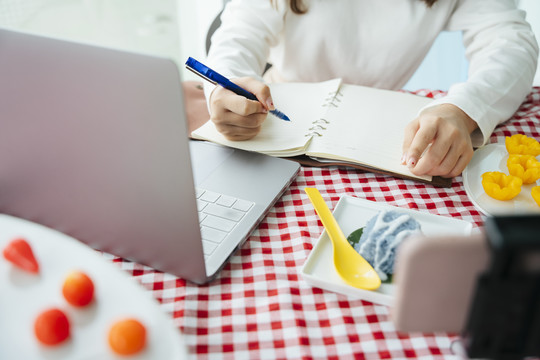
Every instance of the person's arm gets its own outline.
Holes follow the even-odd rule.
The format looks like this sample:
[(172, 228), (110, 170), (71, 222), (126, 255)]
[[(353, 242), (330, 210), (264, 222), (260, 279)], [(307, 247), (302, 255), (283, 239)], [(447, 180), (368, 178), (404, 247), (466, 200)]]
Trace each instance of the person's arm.
[[(469, 77), (466, 82), (453, 85), (446, 96), (433, 102), (407, 128), (403, 147), (404, 155), (403, 162), (409, 165), (413, 173), (448, 176), (455, 176), (460, 174), (472, 157), (472, 147), (485, 144), (496, 126), (511, 117), (530, 91), (538, 57), (538, 45), (528, 23), (525, 22), (523, 11), (517, 10), (513, 0), (461, 0), (449, 21), (448, 31), (462, 30), (466, 54), (469, 61)], [(468, 135), (472, 130), (471, 139), (467, 139)]]
[(281, 1), (278, 6), (279, 11), (272, 5), (270, 0), (232, 0), (225, 8), (221, 17), (222, 24), (216, 31), (212, 38), (212, 44), (206, 61), (208, 66), (221, 73), (257, 96), (259, 102), (249, 100), (221, 87), (205, 83), (204, 88), (209, 107), (210, 116), (219, 131), (230, 140), (243, 140), (251, 138), (259, 132), (268, 111), (274, 108), (269, 88), (263, 83), (261, 76), (267, 61), (270, 46), (278, 42), (278, 35), (283, 27), (284, 5)]

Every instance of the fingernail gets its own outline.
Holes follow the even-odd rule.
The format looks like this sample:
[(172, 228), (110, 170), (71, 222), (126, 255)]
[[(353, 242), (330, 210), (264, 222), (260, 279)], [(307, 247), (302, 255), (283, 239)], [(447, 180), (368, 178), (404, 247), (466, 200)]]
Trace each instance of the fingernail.
[(406, 164), (406, 161), (407, 155), (408, 154), (404, 153), (401, 158), (401, 162), (402, 164)]
[(274, 104), (272, 98), (268, 98), (266, 101), (267, 108), (271, 110), (275, 109), (274, 108)]
[(418, 160), (414, 157), (409, 157), (407, 161), (407, 165), (410, 167), (414, 167), (416, 165), (417, 161)]

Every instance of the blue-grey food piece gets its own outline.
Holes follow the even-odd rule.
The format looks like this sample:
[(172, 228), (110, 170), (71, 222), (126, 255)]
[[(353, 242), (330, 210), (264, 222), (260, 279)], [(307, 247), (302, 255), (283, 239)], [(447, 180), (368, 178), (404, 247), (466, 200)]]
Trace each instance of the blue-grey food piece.
[(358, 242), (354, 248), (361, 255), (370, 263), (380, 276), (382, 281), (387, 280), (387, 274), (393, 274), (394, 265), (397, 249), (400, 243), (409, 236), (415, 233), (421, 232), (420, 224), (408, 214), (394, 210), (383, 210), (368, 221)]

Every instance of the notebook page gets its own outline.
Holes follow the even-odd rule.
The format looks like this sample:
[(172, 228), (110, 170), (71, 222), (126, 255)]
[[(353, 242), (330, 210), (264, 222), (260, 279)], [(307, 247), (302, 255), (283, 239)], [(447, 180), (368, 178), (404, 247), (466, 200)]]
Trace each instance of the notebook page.
[(217, 131), (211, 120), (191, 134), (194, 138), (212, 141), (224, 145), (245, 150), (258, 152), (281, 157), (295, 156), (304, 154), (311, 138), (308, 134), (312, 131), (308, 130), (313, 126), (312, 122), (320, 117), (326, 110), (323, 106), (329, 93), (335, 92), (339, 87), (341, 80), (337, 79), (319, 83), (277, 83), (269, 85), (275, 106), (289, 117), (291, 121), (285, 121), (269, 114), (266, 119), (259, 134), (252, 139), (244, 141), (230, 141)]
[(384, 170), (427, 180), (431, 180), (430, 176), (417, 176), (411, 173), (406, 166), (401, 164), (402, 146), (405, 126), (417, 116), (419, 110), (433, 100), (431, 99), (405, 93), (343, 84), (340, 89), (341, 96), (337, 97), (336, 107), (329, 107), (327, 116), (330, 121), (323, 136), (314, 138), (310, 146), (308, 154), (312, 156), (355, 162)]

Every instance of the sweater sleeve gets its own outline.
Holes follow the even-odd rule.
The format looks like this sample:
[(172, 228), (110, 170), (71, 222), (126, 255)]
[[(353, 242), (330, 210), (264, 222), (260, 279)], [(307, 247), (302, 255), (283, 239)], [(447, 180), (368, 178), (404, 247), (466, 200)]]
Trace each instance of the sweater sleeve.
[(511, 117), (531, 90), (538, 57), (538, 45), (529, 24), (525, 20), (524, 12), (517, 9), (513, 0), (463, 0), (458, 3), (448, 23), (447, 30), (452, 31), (461, 30), (469, 64), (468, 81), (451, 86), (446, 96), (431, 103), (429, 107), (443, 103), (451, 103), (460, 108), (477, 122), (479, 128), (472, 134), (473, 147), (485, 145), (496, 126)]
[[(227, 77), (234, 78), (248, 76), (256, 78), (262, 81), (262, 73), (266, 64), (270, 48), (278, 42), (283, 26), (286, 7), (284, 1), (256, 0), (231, 0), (225, 7), (221, 17), (221, 25), (212, 36), (211, 45), (207, 58), (207, 65)], [(213, 84), (204, 84), (205, 95), (208, 99), (214, 88)]]

